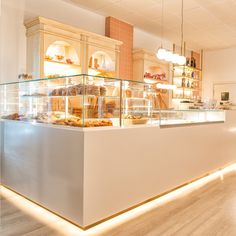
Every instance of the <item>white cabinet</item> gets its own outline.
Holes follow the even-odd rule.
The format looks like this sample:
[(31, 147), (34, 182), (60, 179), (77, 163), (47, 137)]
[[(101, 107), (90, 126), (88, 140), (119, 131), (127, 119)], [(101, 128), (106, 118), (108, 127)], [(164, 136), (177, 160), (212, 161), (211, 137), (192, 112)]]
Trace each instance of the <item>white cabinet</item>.
[(110, 38), (85, 31), (72, 26), (63, 24), (52, 20), (41, 17), (37, 17), (36, 19), (25, 22), (27, 39), (27, 73), (32, 74), (33, 78), (51, 77), (81, 74), (89, 74), (114, 77), (119, 77), (119, 49), (122, 42)]

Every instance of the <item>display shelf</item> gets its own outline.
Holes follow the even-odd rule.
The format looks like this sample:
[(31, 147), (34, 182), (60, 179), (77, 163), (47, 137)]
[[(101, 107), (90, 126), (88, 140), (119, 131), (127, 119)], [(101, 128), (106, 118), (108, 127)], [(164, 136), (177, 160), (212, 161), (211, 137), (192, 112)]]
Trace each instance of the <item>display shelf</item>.
[(90, 67), (88, 69), (88, 74), (97, 76), (110, 77), (116, 77), (116, 71), (111, 70), (110, 72), (110, 70), (98, 69)]
[[(37, 18), (26, 21), (25, 23), (27, 39), (27, 63), (26, 65), (28, 74), (32, 75), (33, 78), (41, 78), (58, 75), (65, 76), (76, 74), (89, 74), (90, 60), (92, 56), (96, 60), (96, 67), (93, 66), (93, 59), (92, 62), (91, 67), (109, 72), (106, 76), (109, 77), (119, 77), (119, 54), (121, 42), (117, 40), (113, 39), (93, 33), (85, 31), (81, 29), (39, 16)], [(105, 75), (105, 72), (97, 71), (93, 71), (92, 75), (100, 74), (101, 76)]]
[(189, 66), (183, 65), (174, 65), (174, 69), (175, 68), (183, 70), (197, 71), (199, 72), (203, 71), (201, 69)]
[[(202, 85), (201, 74), (199, 75), (199, 79), (193, 78), (189, 76), (183, 75), (178, 75), (184, 73), (184, 71), (183, 69), (187, 66), (177, 66), (177, 67), (182, 69), (182, 71), (179, 71), (177, 75), (176, 73), (177, 73), (175, 69), (173, 70), (172, 78), (173, 82), (177, 87), (176, 91), (174, 91), (172, 93), (172, 99), (185, 99), (189, 100), (192, 99), (194, 100), (201, 99), (202, 88), (201, 83)], [(189, 83), (189, 87), (186, 86), (186, 82), (188, 85)], [(178, 91), (182, 91), (181, 93), (177, 92)], [(181, 86), (181, 85), (185, 85), (185, 86)], [(190, 87), (193, 86), (192, 88)], [(178, 94), (177, 96), (175, 95)], [(175, 68), (175, 64), (174, 67)]]
[(183, 78), (186, 79), (196, 82), (202, 83), (200, 82), (203, 82), (199, 79), (194, 78), (186, 76), (174, 76), (173, 79), (179, 79), (179, 80)]
[(47, 59), (45, 59), (46, 62), (59, 64), (64, 65), (75, 67), (77, 67), (81, 68), (81, 65), (80, 64), (72, 63), (71, 64), (69, 63), (64, 62), (60, 61), (51, 60)]
[(88, 64), (88, 74), (104, 76), (105, 77), (117, 77), (118, 75), (118, 70), (117, 72), (118, 65), (116, 59), (116, 55), (115, 51), (111, 51), (104, 48), (103, 49), (96, 47), (93, 45), (89, 45), (88, 50), (88, 59), (89, 57)]
[(176, 89), (183, 90), (197, 91), (200, 91), (200, 89), (192, 88), (181, 87), (177, 87)]
[[(158, 59), (154, 53), (150, 52), (145, 49), (137, 49), (133, 50), (133, 80), (135, 81), (146, 82), (152, 84), (158, 84), (156, 83), (166, 84), (170, 83), (170, 67), (169, 63)], [(155, 89), (156, 94), (157, 94), (155, 103), (159, 103), (163, 108), (168, 108), (170, 103), (170, 95), (169, 90), (163, 89)], [(166, 79), (159, 79), (160, 77)]]

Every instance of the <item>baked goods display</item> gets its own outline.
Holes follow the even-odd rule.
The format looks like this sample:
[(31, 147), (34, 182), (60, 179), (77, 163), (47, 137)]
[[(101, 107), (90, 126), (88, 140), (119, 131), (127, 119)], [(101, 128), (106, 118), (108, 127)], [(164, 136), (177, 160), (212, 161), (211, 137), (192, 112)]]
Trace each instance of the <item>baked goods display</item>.
[(12, 120), (21, 120), (22, 118), (22, 116), (17, 113), (15, 113), (8, 115), (0, 117), (3, 119)]
[(127, 98), (131, 98), (132, 96), (132, 90), (128, 88), (125, 90), (125, 95)]
[(64, 56), (62, 55), (55, 55), (55, 57), (58, 61), (62, 61), (64, 58)]
[(96, 75), (98, 76), (112, 78), (116, 77), (115, 76), (115, 72), (111, 71), (109, 71), (97, 70), (100, 72)]
[(83, 125), (83, 121), (79, 118), (77, 117), (73, 117), (73, 118), (64, 119), (60, 119), (53, 122), (53, 124), (61, 125), (65, 125), (77, 127), (96, 127), (109, 126), (113, 126), (113, 124), (111, 120), (102, 119), (90, 120), (85, 120)]
[(46, 55), (45, 58), (46, 60), (51, 61), (53, 60), (53, 57), (48, 55)]
[(151, 115), (151, 110), (155, 104), (154, 102), (156, 94), (151, 85), (129, 81), (124, 82), (117, 80), (88, 76), (81, 78), (77, 76), (70, 76), (50, 80), (42, 81), (38, 84), (27, 86), (22, 86), (18, 88), (18, 98), (15, 113), (2, 117), (4, 119), (50, 124), (79, 127), (119, 126), (122, 122), (124, 126), (129, 125), (147, 124)]
[(12, 120), (23, 121), (31, 121), (33, 120), (39, 123), (46, 123), (50, 124), (61, 125), (77, 127), (98, 127), (109, 126), (113, 126), (113, 122), (111, 120), (107, 119), (86, 119), (83, 123), (83, 121), (80, 117), (72, 116), (68, 117), (70, 118), (61, 118), (61, 114), (53, 113), (49, 114), (45, 113), (39, 113), (37, 116), (33, 117), (27, 119), (24, 115), (20, 115), (17, 113), (13, 113), (13, 114), (2, 116), (2, 119)]
[(35, 96), (39, 97), (42, 96), (43, 97), (48, 95), (44, 93), (40, 93), (36, 92), (31, 94), (25, 94), (21, 96), (25, 97), (30, 96)]
[(107, 89), (103, 86), (91, 85), (87, 85), (80, 84), (76, 85), (70, 86), (66, 88), (65, 87), (61, 88), (53, 89), (51, 93), (49, 93), (49, 96), (68, 96), (85, 95), (104, 96), (106, 96)]
[(53, 112), (49, 114), (47, 113), (39, 113), (37, 116), (33, 117), (33, 119), (40, 123), (51, 123), (59, 119), (60, 119), (62, 114), (60, 113)]
[(45, 58), (46, 61), (58, 63), (58, 62), (61, 63), (71, 65), (75, 64), (73, 63), (75, 62), (70, 59), (71, 58), (66, 58), (65, 60), (65, 57), (61, 55), (55, 55), (54, 57), (46, 55)]
[(31, 74), (23, 73), (21, 74), (19, 74), (18, 77), (19, 80), (32, 80), (32, 75)]
[(124, 115), (123, 118), (124, 124), (127, 125), (131, 125), (142, 124), (146, 124), (148, 120), (148, 118), (143, 117), (139, 115)]

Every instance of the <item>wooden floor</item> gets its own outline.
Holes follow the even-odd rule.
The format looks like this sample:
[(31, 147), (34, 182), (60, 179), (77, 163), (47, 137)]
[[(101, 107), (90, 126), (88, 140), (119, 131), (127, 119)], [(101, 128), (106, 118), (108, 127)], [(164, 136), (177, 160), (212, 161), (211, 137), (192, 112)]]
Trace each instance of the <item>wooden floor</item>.
[[(106, 232), (93, 235), (100, 236), (157, 236), (161, 235), (168, 236), (172, 235), (177, 236), (236, 236), (236, 172), (225, 175), (223, 180), (219, 179), (209, 183), (185, 196), (179, 197), (177, 199), (150, 211), (136, 218), (124, 223), (118, 227), (115, 227)], [(7, 199), (1, 197), (1, 222), (0, 235), (3, 236), (39, 236), (43, 235), (56, 236), (61, 236), (62, 234), (39, 222), (9, 203)], [(74, 236), (70, 232), (62, 235)]]

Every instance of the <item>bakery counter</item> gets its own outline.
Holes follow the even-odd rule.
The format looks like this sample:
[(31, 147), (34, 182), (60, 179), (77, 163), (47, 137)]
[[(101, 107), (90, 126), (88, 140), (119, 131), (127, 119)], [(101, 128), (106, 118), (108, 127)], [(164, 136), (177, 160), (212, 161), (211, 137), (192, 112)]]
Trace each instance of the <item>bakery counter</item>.
[(236, 111), (226, 111), (225, 122), (205, 124), (193, 126), (183, 126), (166, 129), (158, 126), (148, 126), (144, 125), (121, 128), (122, 127), (74, 128), (54, 125), (38, 124), (5, 120), (1, 122), (2, 150), (2, 184), (84, 228), (88, 227), (98, 222), (174, 188), (234, 162), (236, 154)]

